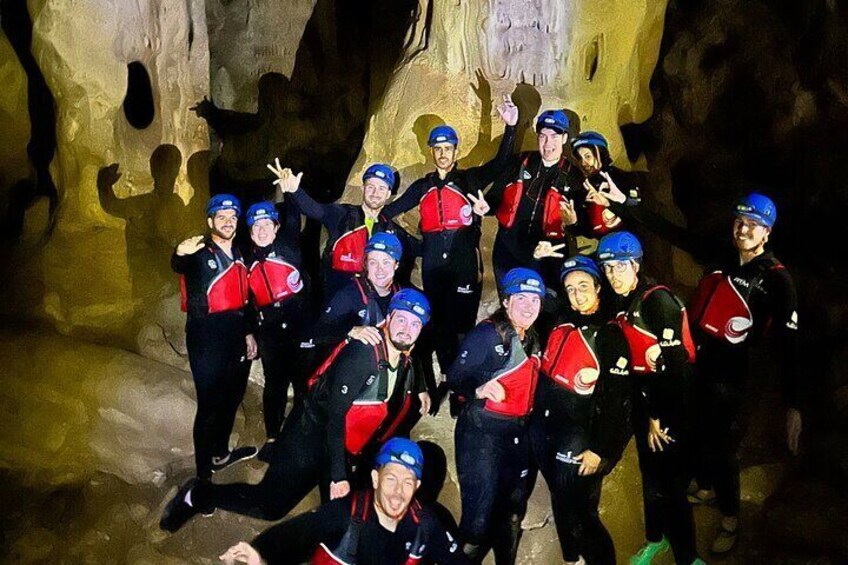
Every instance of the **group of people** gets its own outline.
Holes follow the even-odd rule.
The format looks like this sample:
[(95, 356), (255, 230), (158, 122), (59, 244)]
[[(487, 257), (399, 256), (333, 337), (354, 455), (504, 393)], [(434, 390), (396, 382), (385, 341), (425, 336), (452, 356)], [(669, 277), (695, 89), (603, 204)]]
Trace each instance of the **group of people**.
[[(598, 513), (603, 478), (615, 467), (631, 437), (635, 437), (642, 477), (646, 543), (631, 561), (645, 565), (670, 547), (678, 564), (699, 563), (691, 504), (717, 502), (724, 518), (711, 549), (720, 554), (731, 550), (738, 534), (739, 472), (735, 452), (744, 429), (740, 411), (745, 395), (748, 346), (769, 332), (780, 341), (789, 445), (796, 452), (800, 432), (795, 353), (798, 317), (791, 275), (765, 247), (778, 215), (773, 201), (758, 192), (743, 197), (733, 210), (732, 248), (705, 275), (687, 307), (671, 290), (643, 273), (643, 245), (628, 228), (640, 226), (671, 238), (676, 246), (716, 249), (645, 209), (631, 176), (612, 166), (607, 140), (590, 130), (569, 139), (570, 122), (564, 110), (544, 110), (535, 121), (539, 151), (512, 155), (519, 110), (507, 96), (498, 108), (506, 129), (496, 157), (481, 166), (460, 170), (458, 132), (443, 124), (428, 136), (435, 168), (390, 202), (400, 183), (398, 173), (388, 164), (373, 164), (363, 173), (362, 204), (318, 204), (301, 187), (302, 175), (273, 163), (276, 200), (252, 204), (244, 215), (252, 244), (243, 256), (232, 242), (243, 211), (235, 195), (216, 194), (207, 205), (209, 233), (179, 243), (171, 260), (183, 288), (187, 345), (197, 396), (194, 436), (197, 476), (184, 484), (166, 506), (160, 526), (173, 533), (193, 517), (219, 508), (268, 520), (282, 520), (317, 485), (325, 504), (231, 548), (222, 558), (231, 562), (396, 563), (479, 563), (492, 550), (497, 564), (515, 563), (529, 496), (540, 470), (547, 484), (565, 563), (615, 563), (615, 546)], [(459, 524), (436, 500), (445, 476), (429, 469), (445, 456), (439, 445), (405, 439), (420, 418), (437, 412), (448, 392), (455, 422), (455, 449), (462, 508)], [(229, 434), (246, 386), (250, 362), (259, 356), (264, 370), (265, 446), (229, 448)], [(311, 280), (301, 271), (301, 215), (321, 222), (327, 231), (320, 280), (325, 306), (315, 318), (310, 315)], [(500, 308), (477, 324), (482, 285), (481, 228), (485, 215), (498, 218), (493, 258)], [(211, 482), (211, 474), (256, 454), (269, 465), (259, 484)], [(420, 239), (406, 232), (394, 218), (415, 208), (420, 216)], [(575, 236), (599, 239), (594, 255), (577, 254)], [(409, 281), (417, 257), (421, 257), (421, 290)], [(288, 386), (294, 389), (294, 404), (287, 412)]]

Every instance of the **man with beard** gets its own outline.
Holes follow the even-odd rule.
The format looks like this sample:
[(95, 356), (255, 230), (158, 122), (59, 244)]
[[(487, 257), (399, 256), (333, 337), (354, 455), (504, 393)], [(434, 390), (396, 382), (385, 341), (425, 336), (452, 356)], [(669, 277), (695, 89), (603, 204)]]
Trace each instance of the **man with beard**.
[(310, 391), (301, 414), (287, 420), (273, 457), (263, 479), (256, 485), (242, 483), (217, 485), (207, 481), (192, 479), (182, 486), (166, 507), (159, 526), (166, 531), (175, 532), (197, 513), (208, 514), (219, 508), (267, 520), (279, 520), (287, 514), (317, 485), (332, 500), (348, 496), (353, 485), (359, 488), (367, 479), (363, 463), (369, 461), (382, 443), (392, 436), (408, 434), (421, 415), (422, 401), (427, 394), (411, 365), (409, 354), (423, 327), (429, 319), (429, 305), (425, 296), (414, 289), (404, 289), (392, 296), (379, 345), (373, 346), (354, 340), (339, 346), (310, 380)]
[(187, 313), (186, 330), (186, 344), (197, 395), (197, 409), (193, 429), (197, 478), (208, 480), (213, 472), (219, 471), (236, 462), (257, 455), (256, 447), (244, 447), (230, 451), (229, 440), (235, 416), (245, 391), (251, 362), (257, 355), (257, 344), (245, 318), (245, 308), (248, 302), (248, 288), (247, 269), (233, 241), (241, 209), (239, 201), (231, 194), (219, 194), (210, 199), (207, 206), (207, 223), (210, 229), (210, 235), (189, 238), (177, 245), (171, 260), (172, 270), (181, 275), (182, 309)]
[[(395, 201), (385, 207), (384, 212), (388, 218), (418, 207), (420, 215), (420, 229), (423, 241), (422, 256), (422, 286), (433, 305), (433, 322), (429, 330), (432, 342), (428, 338), (423, 354), (431, 356), (434, 349), (443, 375), (454, 360), (463, 335), (474, 327), (482, 290), (482, 258), (480, 254), (481, 218), (489, 211), (481, 191), (504, 171), (512, 151), (518, 118), (518, 109), (507, 95), (497, 110), (506, 127), (496, 157), (482, 165), (463, 170), (457, 166), (459, 138), (455, 129), (447, 125), (437, 126), (430, 133), (428, 141), (436, 170), (417, 180)], [(438, 409), (438, 402), (434, 402), (434, 409)]]
[(295, 203), (308, 218), (319, 221), (327, 230), (328, 237), (323, 253), (323, 274), (324, 288), (323, 301), (327, 301), (354, 276), (363, 271), (366, 243), (371, 235), (382, 232), (392, 233), (402, 241), (404, 261), (398, 272), (397, 279), (402, 285), (408, 285), (419, 243), (385, 213), (384, 207), (396, 188), (398, 181), (394, 168), (379, 162), (368, 167), (362, 177), (363, 200), (361, 205), (331, 203), (321, 204), (313, 200), (300, 186), (303, 172), (294, 176), (291, 170), (282, 168), (278, 158), (273, 165), (266, 165), (278, 178), (274, 181), (283, 193), (291, 193)]
[(630, 232), (620, 231), (603, 236), (598, 245), (598, 260), (616, 296), (617, 323), (627, 341), (630, 352), (630, 370), (633, 380), (632, 399), (633, 426), (642, 477), (646, 536), (646, 542), (631, 562), (648, 565), (658, 553), (666, 551), (670, 542), (676, 562), (682, 564), (703, 563), (697, 556), (692, 511), (686, 499), (692, 443), (692, 365), (695, 353), (685, 309), (679, 299), (666, 287), (658, 284), (641, 273), (642, 247), (638, 239)]
[(274, 202), (264, 201), (250, 206), (245, 217), (253, 245), (247, 258), (248, 280), (253, 308), (254, 326), (264, 373), (263, 412), (267, 444), (260, 450), (259, 458), (264, 461), (282, 429), (287, 403), (289, 382), (293, 385), (296, 405), (302, 402), (306, 392), (304, 370), (299, 348), (301, 335), (308, 312), (308, 290), (301, 272), (300, 233), (300, 212), (290, 203), (286, 203), (282, 218)]
[(288, 520), (265, 531), (249, 544), (242, 542), (232, 547), (219, 558), (227, 564), (237, 563), (279, 565), (307, 562), (323, 565), (346, 563), (364, 565), (385, 565), (414, 564), (422, 561), (443, 564), (466, 563), (457, 544), (429, 508), (416, 500), (415, 495), (421, 485), (425, 460), (421, 448), (411, 440), (395, 437), (384, 443), (375, 460), (375, 469), (370, 472), (370, 486), (349, 496), (329, 502), (312, 511)]
[(600, 518), (598, 509), (603, 478), (615, 467), (630, 437), (630, 379), (628, 346), (619, 326), (610, 323), (612, 297), (601, 298), (601, 272), (590, 257), (578, 255), (565, 260), (561, 274), (562, 284), (570, 305), (563, 323), (552, 331), (542, 358), (540, 381), (530, 427), (533, 451), (551, 494), (551, 502), (563, 558), (568, 565), (615, 564), (615, 552), (612, 539)]

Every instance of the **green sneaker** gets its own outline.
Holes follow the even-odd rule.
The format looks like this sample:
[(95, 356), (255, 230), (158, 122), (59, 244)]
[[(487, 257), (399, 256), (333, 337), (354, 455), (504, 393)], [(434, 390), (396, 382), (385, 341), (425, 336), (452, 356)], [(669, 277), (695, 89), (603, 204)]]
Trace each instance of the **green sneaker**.
[(699, 558), (696, 558), (692, 563), (691, 565), (706, 565), (706, 562)]
[(656, 556), (669, 551), (670, 545), (667, 538), (663, 537), (659, 542), (646, 542), (637, 553), (637, 554), (630, 558), (629, 565), (650, 565), (655, 557)]

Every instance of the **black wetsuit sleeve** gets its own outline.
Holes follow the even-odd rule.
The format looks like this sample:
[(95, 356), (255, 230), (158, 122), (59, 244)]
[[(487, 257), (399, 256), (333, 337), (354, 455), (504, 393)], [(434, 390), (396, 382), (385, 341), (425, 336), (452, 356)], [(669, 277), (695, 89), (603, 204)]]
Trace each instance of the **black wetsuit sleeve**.
[(649, 329), (657, 338), (661, 351), (660, 358), (657, 363), (657, 371), (650, 373), (647, 377), (648, 386), (646, 390), (649, 416), (655, 419), (670, 420), (675, 424), (689, 420), (687, 415), (689, 394), (689, 365), (682, 335), (683, 313), (679, 304), (668, 290), (658, 289), (650, 294), (643, 303), (642, 308), (643, 319)]
[(337, 482), (347, 480), (345, 439), (346, 435), (346, 416), (369, 376), (376, 371), (375, 357), (371, 347), (354, 341), (347, 345), (330, 367), (325, 376), (328, 385), (326, 447), (329, 459), (330, 481)]
[(467, 334), (460, 347), (457, 357), (451, 365), (447, 373), (447, 382), (450, 389), (470, 400), (475, 398), (477, 388), (488, 381), (493, 371), (491, 358), (494, 354), (495, 347), (501, 343), (500, 337), (492, 324), (480, 324)]
[(277, 203), (276, 207), (280, 215), (281, 225), (277, 238), (280, 238), (290, 246), (296, 249), (300, 248), (299, 240), (301, 231), (300, 210), (298, 206), (293, 202), (293, 197), (282, 203)]
[(590, 449), (602, 458), (600, 473), (608, 473), (619, 461), (631, 435), (631, 377), (629, 371), (631, 364), (628, 344), (620, 328), (613, 324), (607, 324), (600, 329), (596, 341), (598, 348), (600, 371), (598, 382), (592, 397), (592, 410), (589, 441)]
[(346, 338), (348, 332), (356, 325), (358, 320), (357, 310), (365, 307), (350, 285), (346, 285), (334, 294), (327, 306), (322, 312), (319, 318), (311, 329), (312, 342), (317, 344), (336, 343)]
[(332, 543), (342, 538), (350, 523), (350, 496), (325, 503), (313, 511), (301, 514), (265, 530), (250, 543), (257, 550), (264, 561), (269, 564), (296, 564), (308, 562), (320, 543)]
[(198, 254), (203, 250), (199, 250), (195, 253), (186, 255), (178, 255), (175, 248), (171, 258), (171, 267), (174, 272), (181, 275), (189, 275), (197, 270), (198, 260)]
[(413, 182), (406, 190), (406, 191), (384, 207), (381, 213), (388, 218), (392, 218), (398, 215), (408, 211), (417, 206), (427, 186), (427, 179), (424, 177)]
[(291, 198), (301, 212), (309, 218), (318, 221), (328, 228), (336, 225), (343, 213), (341, 206), (334, 204), (321, 204), (308, 195), (304, 189), (300, 188), (291, 194)]
[(422, 527), (426, 528), (425, 540), (427, 540), (426, 547), (423, 555), (425, 562), (434, 563), (441, 565), (463, 565), (470, 563), (461, 549), (459, 541), (452, 536), (444, 527), (432, 511), (428, 508), (428, 515), (422, 522)]
[(789, 407), (798, 409), (801, 403), (800, 394), (801, 378), (798, 361), (799, 353), (797, 299), (796, 289), (790, 273), (784, 268), (772, 268), (763, 282), (770, 302), (769, 307), (771, 315), (770, 329), (776, 350), (781, 357), (780, 377), (784, 400)]
[(506, 126), (503, 137), (499, 146), (498, 151), (494, 158), (487, 162), (479, 166), (470, 168), (465, 171), (469, 190), (476, 196), (477, 191), (481, 190), (490, 184), (507, 170), (511, 159), (513, 146), (516, 134), (516, 126)]

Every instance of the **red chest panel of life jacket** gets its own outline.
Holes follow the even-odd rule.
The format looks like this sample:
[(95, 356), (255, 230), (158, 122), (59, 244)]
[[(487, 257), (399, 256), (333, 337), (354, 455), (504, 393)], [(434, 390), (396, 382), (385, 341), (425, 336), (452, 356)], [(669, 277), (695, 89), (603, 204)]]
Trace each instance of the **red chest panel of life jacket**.
[(733, 344), (742, 343), (748, 336), (749, 331), (753, 325), (753, 317), (746, 298), (733, 283), (728, 276), (717, 270), (703, 277), (690, 301), (690, 305), (693, 316), (693, 322), (708, 334)]
[(564, 324), (556, 328), (551, 332), (546, 349), (542, 357), (541, 366), (543, 373), (553, 380), (555, 384), (569, 391), (580, 395), (587, 396), (593, 394), (600, 370), (600, 365), (594, 350), (594, 336), (587, 337), (584, 332), (572, 324)]
[[(382, 443), (391, 438), (399, 426), (404, 422), (412, 407), (413, 401), (411, 391), (404, 391), (403, 399), (400, 407), (392, 413), (388, 397), (384, 399), (357, 399), (350, 408), (345, 416), (345, 449), (351, 455), (359, 455), (376, 437), (377, 443)], [(405, 385), (398, 379), (394, 387), (400, 387)], [(386, 378), (386, 374), (379, 377)]]
[(427, 191), (419, 202), (420, 220), (420, 229), (422, 233), (434, 233), (449, 230), (456, 230), (472, 225), (472, 207), (466, 196), (454, 186), (449, 183), (441, 188), (434, 186)]
[(207, 291), (207, 298), (210, 314), (220, 312), (239, 309), (244, 307), (248, 300), (248, 287), (247, 270), (242, 260), (238, 259), (232, 263), (217, 277), (211, 282)]
[[(667, 287), (659, 285), (648, 289), (642, 295), (634, 301), (629, 310), (618, 314), (615, 321), (622, 329), (630, 350), (632, 367), (634, 372), (644, 374), (656, 371), (656, 362), (661, 352), (658, 337), (647, 328), (642, 318), (641, 311), (641, 305), (655, 290), (665, 290), (670, 292)], [(663, 340), (673, 340), (680, 339), (687, 356), (687, 361), (691, 363), (695, 361), (695, 346), (692, 338), (686, 309), (672, 293), (671, 295), (679, 305), (682, 313), (681, 335), (663, 336)]]
[[(500, 225), (504, 228), (509, 229), (514, 225), (521, 200), (524, 193), (524, 175), (529, 159), (529, 155), (523, 162), (516, 180), (505, 187), (500, 205), (496, 213)], [(542, 218), (545, 237), (554, 238), (564, 238), (564, 232), (560, 210), (560, 205), (562, 198), (560, 191), (552, 185), (545, 190), (543, 205), (543, 214)], [(565, 162), (563, 157), (558, 166), (560, 170)]]
[(500, 415), (512, 417), (525, 417), (532, 411), (535, 391), (538, 380), (540, 361), (538, 355), (527, 356), (524, 351), (519, 339), (514, 336), (510, 349), (510, 356), (504, 369), (496, 373), (493, 377), (501, 384), (505, 392), (505, 399), (501, 402), (497, 402), (487, 399), (484, 406), (486, 410)]
[(333, 245), (331, 253), (331, 265), (334, 270), (349, 273), (354, 273), (361, 272), (364, 267), (365, 248), (369, 237), (367, 226), (363, 225), (341, 235)]
[(587, 202), (586, 207), (589, 224), (592, 234), (598, 238), (619, 228), (622, 223), (621, 219), (616, 215), (607, 207), (602, 206), (592, 202)]
[(259, 308), (283, 301), (300, 292), (304, 285), (299, 270), (293, 265), (278, 258), (267, 258), (263, 261), (256, 261), (251, 265), (248, 275), (249, 286), (254, 298), (255, 303)]

